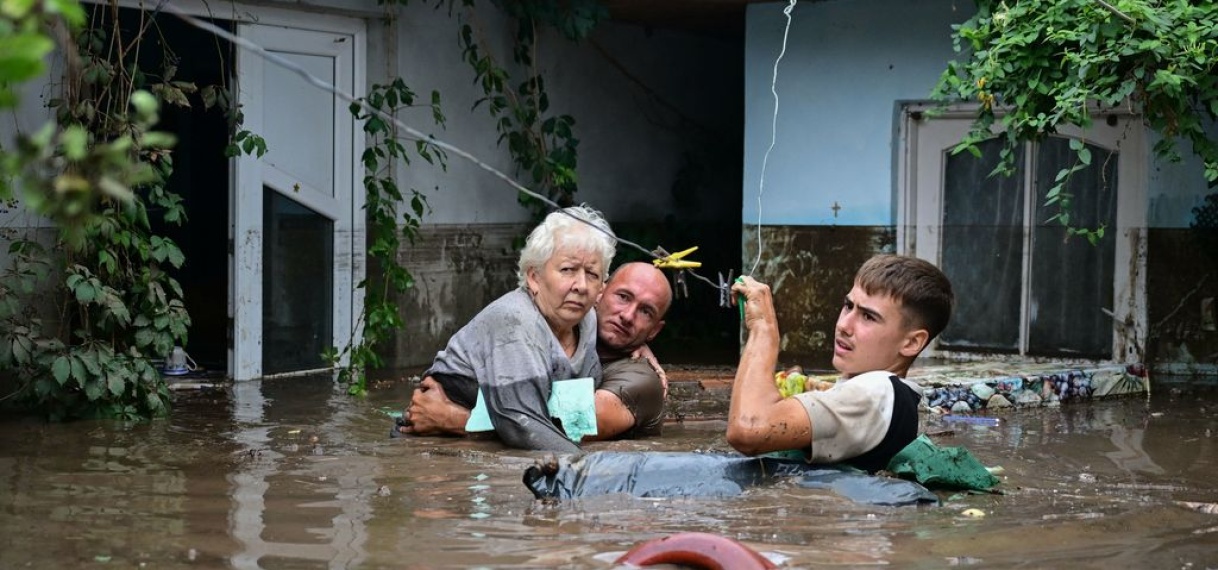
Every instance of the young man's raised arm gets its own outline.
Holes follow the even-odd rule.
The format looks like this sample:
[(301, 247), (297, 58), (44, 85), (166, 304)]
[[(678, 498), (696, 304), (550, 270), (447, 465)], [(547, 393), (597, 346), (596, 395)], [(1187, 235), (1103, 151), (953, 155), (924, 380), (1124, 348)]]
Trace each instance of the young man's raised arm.
[(752, 455), (774, 451), (810, 448), (812, 439), (811, 423), (803, 405), (794, 398), (782, 398), (773, 380), (779, 351), (780, 336), (769, 286), (744, 276), (741, 281), (733, 286), (732, 291), (745, 296), (745, 324), (748, 334), (732, 388), (726, 437), (730, 445), (742, 453)]

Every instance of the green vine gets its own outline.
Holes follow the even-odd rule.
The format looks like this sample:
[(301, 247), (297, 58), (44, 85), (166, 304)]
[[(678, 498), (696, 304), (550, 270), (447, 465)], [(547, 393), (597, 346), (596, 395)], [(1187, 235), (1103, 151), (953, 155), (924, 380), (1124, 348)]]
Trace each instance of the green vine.
[[(539, 26), (551, 26), (569, 40), (576, 41), (587, 37), (598, 22), (608, 18), (608, 9), (595, 0), (527, 0), (514, 2), (500, 2), (495, 4), (517, 22), (511, 61), (525, 71), (526, 77), (513, 88), (510, 72), (493, 58), (469, 17), (462, 22), (459, 32), (459, 42), (463, 58), (475, 73), (475, 80), (485, 94), (475, 102), (474, 109), (484, 104), (495, 121), (499, 144), (506, 143), (518, 173), (528, 173), (531, 188), (562, 206), (572, 205), (578, 186), (576, 171), (578, 141), (573, 132), (575, 121), (570, 115), (550, 113), (550, 103), (543, 78), (537, 67), (536, 56)], [(535, 219), (543, 217), (551, 207), (534, 197), (519, 192), (518, 201), (530, 211)], [(472, 15), (473, 0), (464, 0), (464, 5), (471, 8), (467, 13)]]
[[(154, 362), (185, 342), (191, 322), (179, 283), (168, 273), (186, 261), (176, 243), (153, 232), (153, 212), (163, 224), (183, 224), (187, 216), (180, 197), (165, 187), (173, 171), (174, 135), (153, 130), (161, 105), (190, 106), (193, 98), (207, 107), (225, 106), (232, 134), (240, 132), (240, 117), (225, 86), (199, 86), (175, 79), (177, 57), (166, 48), (155, 71), (140, 68), (141, 50), (149, 33), (158, 33), (157, 23), (142, 11), (136, 31), (124, 31), (118, 23), (118, 6), (96, 6), (88, 23), (70, 17), (71, 33), (60, 46), (69, 61), (59, 97), (49, 101), (56, 117), (32, 135), (19, 137), (12, 151), (3, 151), (4, 196), (19, 195), (26, 208), (51, 218), (60, 236), (49, 249), (35, 238), (12, 237), (13, 264), (0, 278), (0, 367), (17, 373), (17, 397), (56, 420), (79, 417), (147, 418), (168, 414), (169, 390)], [(72, 13), (68, 2), (35, 4), (45, 14)], [(261, 138), (247, 132), (240, 142), (250, 151), (266, 150)], [(49, 38), (56, 27), (54, 18), (30, 29)], [(52, 320), (44, 318), (44, 306), (56, 307)]]
[[(425, 195), (414, 189), (402, 193), (392, 173), (397, 160), (409, 166), (411, 153), (387, 118), (404, 109), (417, 106), (430, 107), (434, 123), (442, 128), (445, 123), (438, 92), (432, 92), (429, 103), (416, 105), (416, 95), (399, 77), (386, 85), (374, 85), (369, 94), (349, 109), (363, 125), (369, 144), (362, 157), (368, 228), (368, 256), (375, 275), (356, 285), (365, 290), (364, 310), (355, 329), (360, 333), (341, 347), (333, 347), (322, 356), (338, 370), (339, 380), (347, 384), (350, 395), (364, 395), (367, 389), (367, 372), (384, 364), (377, 349), (404, 324), (395, 298), (413, 286), (413, 276), (396, 260), (403, 240), (413, 243), (428, 207)], [(580, 0), (573, 2), (539, 1), (497, 3), (507, 14), (516, 18), (518, 24), (513, 57), (515, 63), (529, 69), (529, 77), (513, 89), (510, 85), (510, 74), (492, 59), (476, 40), (474, 26), (463, 22), (459, 35), (464, 60), (472, 67), (485, 95), (474, 104), (474, 109), (485, 103), (495, 121), (501, 145), (505, 140), (518, 170), (530, 173), (532, 185), (559, 204), (571, 204), (577, 187), (575, 172), (578, 140), (573, 136), (574, 119), (568, 115), (547, 115), (550, 106), (543, 79), (534, 66), (537, 23), (551, 25), (573, 40), (587, 35), (595, 23), (608, 15), (596, 1)], [(413, 153), (428, 162), (446, 168), (446, 154), (425, 141), (413, 141)], [(549, 206), (522, 193), (517, 199), (537, 217), (543, 216)], [(387, 3), (388, 7), (407, 4), (407, 0)], [(474, 0), (461, 0), (464, 6), (472, 9)], [(436, 5), (452, 4), (452, 0), (437, 0)]]
[[(413, 277), (396, 259), (403, 241), (414, 242), (423, 216), (428, 208), (425, 195), (414, 188), (403, 194), (395, 179), (393, 166), (399, 160), (409, 166), (411, 158), (408, 147), (400, 141), (395, 126), (385, 118), (394, 117), (401, 110), (416, 107), (416, 95), (400, 77), (387, 84), (373, 86), (367, 96), (350, 106), (350, 112), (361, 122), (369, 143), (361, 158), (365, 171), (363, 182), (365, 188), (368, 236), (367, 252), (371, 263), (378, 267), (377, 282), (370, 284), (367, 279), (356, 286), (365, 290), (364, 310), (355, 329), (362, 333), (358, 341), (351, 339), (343, 348), (334, 347), (322, 356), (339, 370), (339, 380), (347, 384), (349, 394), (363, 396), (367, 389), (367, 370), (380, 367), (383, 362), (376, 349), (404, 325), (395, 298), (413, 286)], [(413, 144), (414, 154), (428, 162), (446, 168), (447, 157), (443, 151), (420, 139)], [(445, 121), (438, 92), (433, 91), (428, 105), (435, 123), (443, 128)]]
[[(1146, 0), (1121, 0), (1110, 3), (1097, 0), (977, 0), (978, 12), (956, 28), (953, 37), (958, 59), (949, 63), (934, 92), (934, 97), (944, 102), (979, 101), (980, 111), (971, 131), (955, 150), (979, 153), (976, 144), (992, 137), (991, 127), (1000, 123), (1005, 143), (997, 173), (1012, 172), (1015, 148), (1023, 142), (1040, 140), (1067, 125), (1089, 128), (1095, 109), (1132, 109), (1163, 137), (1153, 149), (1160, 158), (1178, 162), (1177, 141), (1187, 141), (1203, 162), (1206, 180), (1218, 181), (1218, 146), (1205, 130), (1218, 116), (1218, 4), (1206, 1), (1153, 2)], [(1061, 171), (1046, 201), (1060, 209), (1053, 219), (1069, 227), (1070, 196), (1064, 189), (1071, 173), (1090, 165), (1090, 154), (1082, 141), (1071, 141), (1078, 163)], [(1103, 235), (1103, 229), (1071, 228), (1071, 233), (1094, 240)]]

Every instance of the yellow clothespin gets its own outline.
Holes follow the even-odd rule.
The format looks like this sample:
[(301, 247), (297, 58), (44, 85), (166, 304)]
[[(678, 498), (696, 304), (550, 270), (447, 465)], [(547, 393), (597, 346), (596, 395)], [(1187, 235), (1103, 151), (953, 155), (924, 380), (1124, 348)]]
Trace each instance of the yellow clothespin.
[(690, 260), (683, 260), (684, 257), (697, 250), (699, 246), (695, 246), (686, 250), (675, 253), (659, 258), (653, 260), (653, 264), (658, 268), (679, 269), (696, 268), (701, 267), (702, 263)]

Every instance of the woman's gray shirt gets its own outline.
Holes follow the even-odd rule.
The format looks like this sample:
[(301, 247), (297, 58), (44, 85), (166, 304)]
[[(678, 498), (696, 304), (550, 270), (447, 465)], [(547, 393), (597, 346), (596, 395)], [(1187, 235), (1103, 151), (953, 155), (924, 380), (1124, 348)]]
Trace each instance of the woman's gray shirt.
[(581, 449), (566, 436), (550, 417), (547, 406), (553, 381), (589, 377), (600, 380), (601, 366), (596, 352), (597, 322), (594, 310), (589, 311), (577, 328), (579, 339), (575, 354), (568, 358), (555, 335), (529, 295), (522, 289), (515, 289), (489, 304), (452, 337), (425, 374), (434, 376), (449, 394), (473, 392), (473, 388), (480, 388), (492, 423), (499, 438), (507, 445), (518, 448), (570, 452), (577, 452)]

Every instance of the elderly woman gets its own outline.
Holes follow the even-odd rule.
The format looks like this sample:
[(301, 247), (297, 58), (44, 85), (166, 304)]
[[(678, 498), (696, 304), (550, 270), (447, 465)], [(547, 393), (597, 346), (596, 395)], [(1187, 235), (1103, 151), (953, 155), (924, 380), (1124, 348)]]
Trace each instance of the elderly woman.
[[(550, 418), (547, 406), (553, 380), (602, 376), (597, 351), (597, 321), (593, 308), (603, 287), (615, 250), (616, 238), (600, 213), (583, 205), (550, 213), (529, 235), (518, 262), (518, 287), (488, 305), (450, 339), (446, 347), (437, 354), (419, 389), (426, 390), (437, 383), (454, 403), (467, 411), (475, 406), (479, 387), (497, 436), (507, 445), (520, 448), (572, 452), (580, 450)], [(409, 409), (402, 420), (410, 425)], [(427, 433), (407, 428), (403, 432)]]

